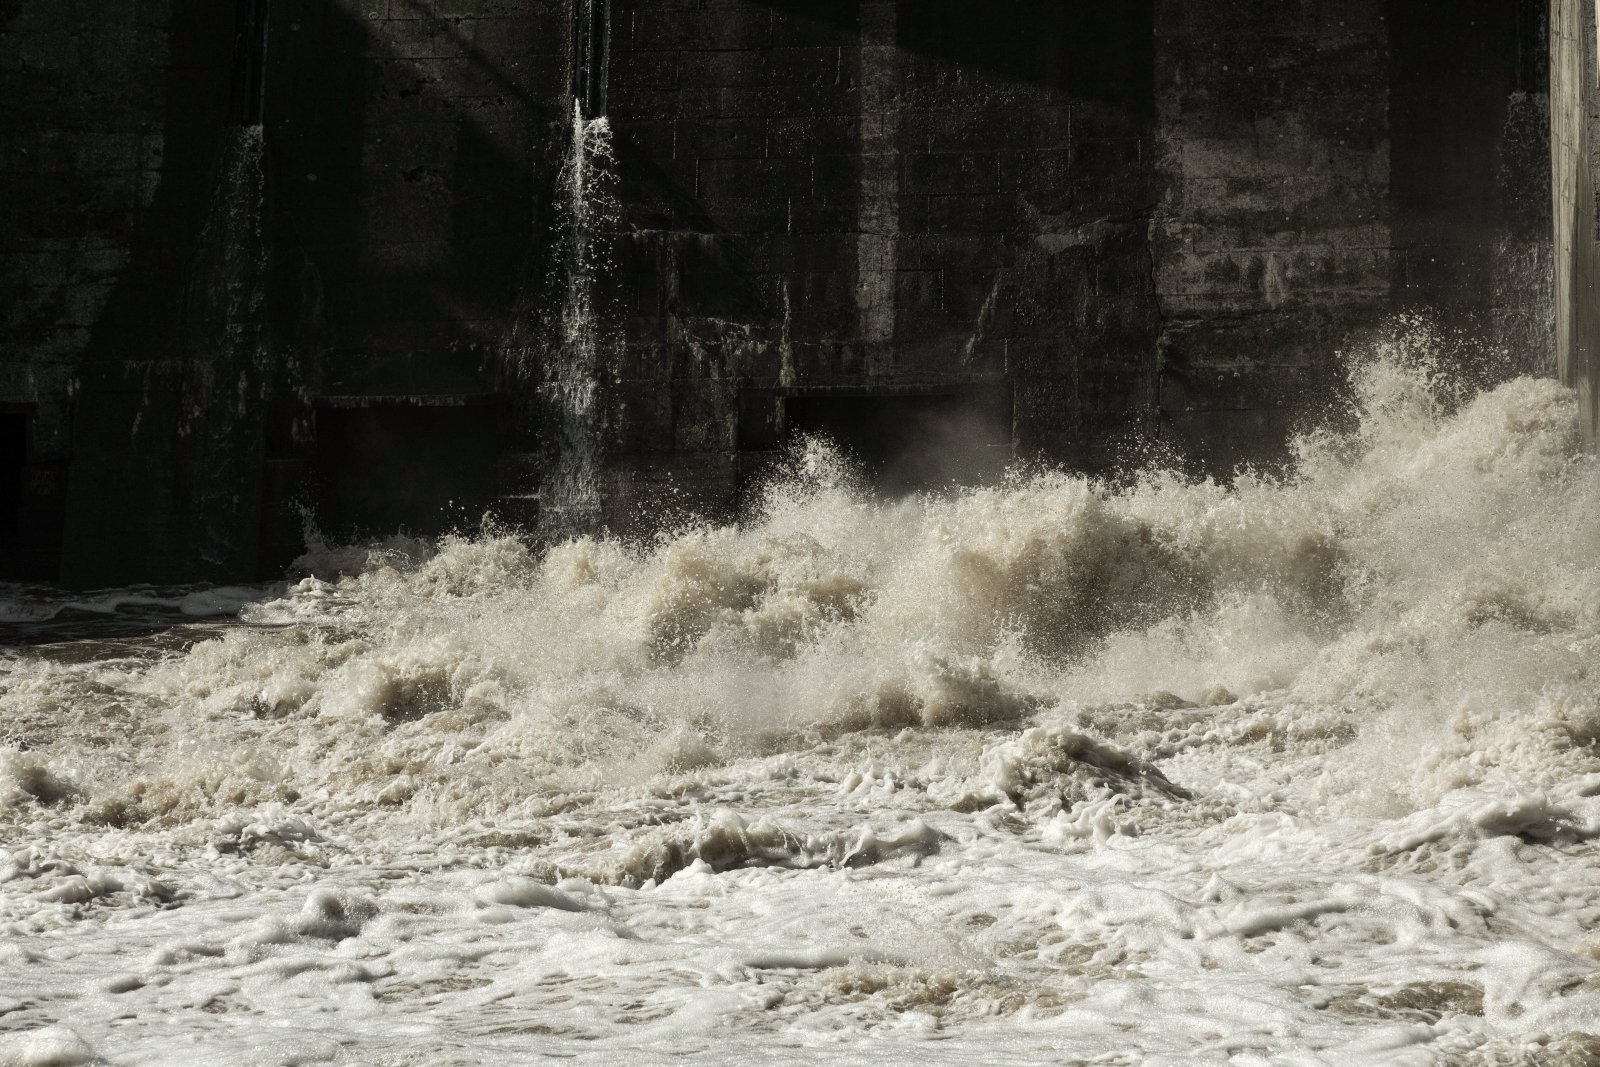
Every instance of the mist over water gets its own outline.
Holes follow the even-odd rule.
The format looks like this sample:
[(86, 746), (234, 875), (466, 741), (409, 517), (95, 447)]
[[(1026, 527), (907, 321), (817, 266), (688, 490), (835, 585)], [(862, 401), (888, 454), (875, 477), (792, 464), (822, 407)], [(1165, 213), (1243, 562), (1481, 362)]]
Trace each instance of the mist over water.
[(1117, 489), (1061, 472), (1021, 473), (994, 487), (879, 501), (825, 444), (802, 447), (742, 525), (682, 528), (645, 545), (578, 537), (538, 555), (508, 535), (324, 551), (298, 564), (307, 576), (194, 647), (120, 644), (87, 661), (52, 643), (4, 653), (0, 725), (0, 1063), (532, 1063), (556, 1055), (615, 1062), (884, 1059), (944, 1063), (1578, 1064), (1596, 1062), (1600, 1029), (1600, 757), (1600, 467), (1577, 447), (1572, 397), (1553, 382), (1523, 378), (1477, 393), (1452, 380), (1414, 331), (1352, 363), (1353, 411), (1297, 441), (1292, 474), (1242, 475), (1227, 487), (1153, 468)]

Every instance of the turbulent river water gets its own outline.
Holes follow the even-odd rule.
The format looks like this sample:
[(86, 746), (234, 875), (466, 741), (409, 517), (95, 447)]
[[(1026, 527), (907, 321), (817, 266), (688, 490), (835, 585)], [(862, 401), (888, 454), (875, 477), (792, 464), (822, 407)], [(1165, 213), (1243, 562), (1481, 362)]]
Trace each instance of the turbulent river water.
[[(1050, 472), (1021, 473), (999, 487), (885, 503), (871, 499), (824, 447), (803, 451), (743, 524), (684, 529), (644, 546), (581, 538), (540, 553), (496, 535), (323, 552), (301, 565), (316, 576), (264, 590), (107, 594), (71, 610), (41, 594), (13, 596), (0, 689), (0, 1064), (515, 1064), (562, 1058), (614, 1063), (1600, 1064), (1600, 941), (1600, 472), (1577, 447), (1571, 398), (1554, 383), (1523, 378), (1468, 397), (1403, 344), (1353, 371), (1354, 416), (1299, 440), (1292, 475), (1242, 477), (1227, 488), (1155, 470), (1117, 487)], [(203, 621), (244, 601), (237, 620)]]

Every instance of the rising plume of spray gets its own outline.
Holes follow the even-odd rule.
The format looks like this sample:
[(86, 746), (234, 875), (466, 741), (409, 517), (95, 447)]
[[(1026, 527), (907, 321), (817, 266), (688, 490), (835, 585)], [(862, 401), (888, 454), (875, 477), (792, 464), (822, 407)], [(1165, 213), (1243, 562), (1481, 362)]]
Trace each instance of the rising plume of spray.
[(610, 126), (606, 117), (585, 118), (581, 102), (574, 98), (569, 147), (559, 178), (556, 229), (557, 254), (551, 288), (555, 304), (543, 388), (554, 424), (555, 459), (540, 488), (541, 525), (547, 533), (562, 535), (593, 529), (601, 515), (599, 472), (603, 442), (599, 379), (601, 353), (607, 348), (607, 331), (597, 307), (598, 282), (611, 261), (611, 237), (617, 216), (614, 163)]

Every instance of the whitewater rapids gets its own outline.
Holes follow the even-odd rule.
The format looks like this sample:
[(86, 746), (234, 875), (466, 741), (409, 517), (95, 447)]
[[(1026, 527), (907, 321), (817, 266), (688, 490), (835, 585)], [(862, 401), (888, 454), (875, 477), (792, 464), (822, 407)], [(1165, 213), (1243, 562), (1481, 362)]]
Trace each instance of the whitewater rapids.
[(1290, 476), (1244, 475), (1228, 488), (1156, 471), (1117, 488), (1058, 473), (1019, 474), (1002, 487), (880, 503), (824, 447), (802, 452), (747, 523), (683, 530), (645, 547), (586, 538), (535, 555), (510, 536), (323, 553), (232, 623), (145, 639), (41, 643), (0, 653), (0, 1065), (527, 1064), (563, 1057), (592, 1062), (1569, 1065), (1600, 1064), (1600, 470), (1577, 446), (1572, 399), (1554, 383), (1523, 378), (1468, 398), (1414, 353), (1389, 351), (1353, 372), (1354, 418), (1299, 440)]

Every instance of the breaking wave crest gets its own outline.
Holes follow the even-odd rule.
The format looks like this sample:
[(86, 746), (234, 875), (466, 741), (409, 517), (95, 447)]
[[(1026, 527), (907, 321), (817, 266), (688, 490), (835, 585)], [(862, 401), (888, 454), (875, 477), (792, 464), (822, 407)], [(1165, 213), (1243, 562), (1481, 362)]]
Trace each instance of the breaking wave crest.
[[(94, 600), (107, 613), (129, 597), (174, 631), (0, 652), (0, 964), (19, 978), (0, 992), (0, 1062), (170, 1062), (176, 1032), (216, 1063), (331, 1062), (355, 1047), (393, 1063), (533, 1062), (548, 1053), (590, 1060), (755, 1062), (779, 1044), (805, 1062), (837, 1061), (842, 1040), (871, 1039), (889, 1062), (1073, 1062), (1591, 1063), (1600, 1034), (1600, 880), (1600, 468), (1575, 439), (1573, 399), (1555, 383), (1525, 379), (1474, 392), (1440, 371), (1426, 333), (1409, 332), (1354, 367), (1350, 411), (1297, 441), (1289, 474), (1241, 473), (1226, 486), (1155, 468), (1111, 485), (1060, 472), (1018, 473), (999, 486), (885, 502), (863, 491), (848, 462), (821, 443), (805, 445), (741, 524), (688, 526), (644, 544), (586, 537), (537, 552), (507, 534), (312, 549), (279, 595), (145, 591)], [(246, 605), (238, 622), (201, 622), (223, 602)], [(17, 614), (48, 615), (48, 597), (33, 593)]]
[[(537, 555), (508, 535), (307, 556), (301, 579), (281, 599), (246, 609), (247, 626), (152, 665), (40, 666), (12, 677), (0, 699), (14, 751), (0, 762), (0, 804), (57, 804), (108, 822), (180, 819), (222, 806), (271, 801), (417, 809), (441, 821), (518, 809), (557, 794), (805, 747), (847, 730), (985, 727), (1049, 711), (1090, 724), (1103, 737), (1161, 748), (1185, 705), (1270, 704), (1284, 740), (1315, 734), (1317, 802), (1381, 808), (1430, 802), (1440, 791), (1503, 775), (1542, 777), (1591, 765), (1600, 712), (1591, 672), (1600, 639), (1600, 504), (1594, 464), (1578, 452), (1570, 396), (1553, 382), (1523, 379), (1461, 398), (1411, 342), (1387, 347), (1354, 371), (1354, 428), (1303, 436), (1291, 475), (1242, 474), (1229, 486), (1155, 470), (1118, 489), (1056, 471), (1015, 477), (998, 487), (884, 503), (859, 490), (840, 456), (812, 442), (744, 524), (681, 529), (646, 546), (583, 537)], [(1162, 735), (1146, 711), (1167, 708)], [(53, 737), (32, 727), (66, 718)]]

